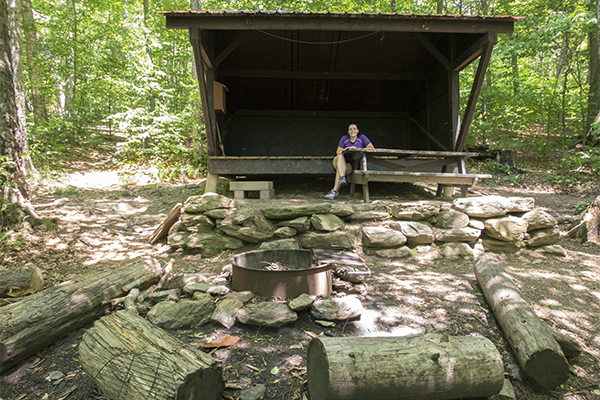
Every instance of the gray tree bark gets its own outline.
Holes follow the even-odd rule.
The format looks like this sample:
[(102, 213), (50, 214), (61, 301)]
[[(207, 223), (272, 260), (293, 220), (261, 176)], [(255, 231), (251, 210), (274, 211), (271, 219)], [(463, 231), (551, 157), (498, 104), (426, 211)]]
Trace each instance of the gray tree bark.
[(462, 398), (488, 397), (499, 393), (504, 383), (504, 371), (501, 357), (493, 343), (485, 337), (461, 337), (444, 334), (426, 334), (406, 337), (317, 338), (312, 340), (308, 348), (307, 365), (308, 390), (312, 400), (380, 400), (393, 399), (397, 400), (420, 399), (436, 400)]
[(114, 400), (145, 399), (149, 398), (183, 400), (191, 399), (206, 400), (222, 400), (224, 385), (221, 366), (215, 359), (199, 350), (185, 344), (144, 319), (129, 311), (122, 310), (102, 318), (85, 334), (79, 347), (79, 358), (84, 370), (98, 385), (107, 397)]
[(23, 160), (21, 156), (23, 149), (22, 139), (23, 135), (16, 111), (14, 83), (12, 69), (12, 60), (9, 37), (7, 1), (0, 1), (0, 187), (2, 191), (0, 195), (0, 205), (8, 203), (10, 214), (15, 216), (11, 219), (1, 220), (0, 224), (17, 224), (27, 213), (35, 223), (40, 220), (28, 199), (28, 186), (23, 175)]
[(524, 373), (544, 388), (550, 390), (562, 384), (568, 379), (570, 372), (568, 363), (559, 345), (548, 328), (527, 304), (523, 298), (520, 291), (506, 272), (496, 255), (485, 254), (476, 260), (474, 265), (476, 279), (484, 294), (488, 303), (500, 325), (513, 350), (515, 357)]
[(31, 0), (21, 0), (21, 17), (24, 25), (22, 25), (25, 38), (25, 44), (29, 78), (31, 82), (32, 98), (34, 118), (34, 122), (38, 124), (42, 123), (48, 119), (47, 107), (43, 87), (42, 79), (39, 67), (39, 63), (37, 39), (37, 32), (33, 16)]
[(15, 104), (18, 121), (19, 121), (21, 137), (17, 138), (20, 143), (22, 150), (22, 160), (23, 172), (26, 177), (30, 177), (35, 175), (39, 175), (30, 157), (28, 140), (26, 126), (26, 114), (25, 91), (24, 87), (22, 53), (21, 16), (21, 6), (19, 0), (8, 0), (8, 16), (9, 37), (11, 49), (13, 77), (13, 82), (15, 93)]
[(123, 286), (142, 277), (147, 277), (147, 286), (158, 280), (161, 270), (156, 260), (136, 260), (117, 269), (111, 269), (87, 275), (76, 281), (46, 289), (15, 303), (0, 308), (0, 371), (6, 370), (53, 343), (57, 340), (73, 331), (81, 328), (103, 315), (109, 305), (104, 303), (112, 298), (124, 296)]

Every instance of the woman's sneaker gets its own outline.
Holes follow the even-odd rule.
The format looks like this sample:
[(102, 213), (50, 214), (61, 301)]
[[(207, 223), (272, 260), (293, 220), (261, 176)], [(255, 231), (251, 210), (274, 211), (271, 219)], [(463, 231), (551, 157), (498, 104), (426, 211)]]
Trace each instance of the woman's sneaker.
[(339, 197), (339, 193), (337, 191), (331, 190), (323, 197), (326, 199), (331, 199), (329, 200), (337, 199)]
[(348, 185), (348, 183), (345, 177), (340, 177), (339, 179), (341, 187), (342, 186)]

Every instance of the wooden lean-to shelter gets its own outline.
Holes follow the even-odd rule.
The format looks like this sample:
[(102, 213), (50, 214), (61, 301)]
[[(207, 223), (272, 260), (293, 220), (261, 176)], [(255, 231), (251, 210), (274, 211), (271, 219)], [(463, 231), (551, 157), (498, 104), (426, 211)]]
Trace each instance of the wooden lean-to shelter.
[[(515, 18), (508, 16), (475, 16), (379, 14), (317, 13), (273, 11), (238, 11), (189, 10), (165, 12), (167, 29), (188, 29), (194, 55), (206, 126), (209, 173), (215, 176), (333, 175), (331, 163), (339, 138), (347, 131), (348, 124), (356, 123), (378, 148), (409, 150), (463, 151), (477, 100), (498, 34), (513, 32)], [(478, 58), (479, 62), (466, 108), (461, 112), (459, 105), (459, 72)]]

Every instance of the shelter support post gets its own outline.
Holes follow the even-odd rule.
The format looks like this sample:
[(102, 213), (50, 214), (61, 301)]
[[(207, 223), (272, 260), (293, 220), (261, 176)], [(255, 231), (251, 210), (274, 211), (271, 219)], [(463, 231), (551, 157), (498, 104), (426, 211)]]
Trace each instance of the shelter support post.
[(490, 40), (483, 50), (480, 58), (478, 67), (465, 111), (458, 138), (455, 147), (454, 151), (462, 151), (464, 148), (469, 128), (472, 121), (477, 101), (485, 76), (486, 71), (490, 61), (493, 47), (498, 41), (496, 32), (489, 32)]
[(210, 193), (208, 192), (216, 193), (217, 191), (218, 175), (214, 175), (209, 172), (208, 174), (207, 172), (207, 178), (205, 184), (205, 189), (204, 193)]
[[(196, 26), (189, 29), (190, 43), (191, 41), (196, 69), (198, 82), (202, 105), (204, 110), (211, 109), (207, 106), (210, 104), (205, 77), (206, 66), (203, 55), (208, 59), (208, 55), (203, 50), (201, 44), (200, 31)], [(212, 125), (214, 120), (210, 112), (208, 113), (204, 112), (204, 116), (207, 141), (207, 150), (208, 154), (215, 154), (214, 139), (213, 134), (214, 130)]]

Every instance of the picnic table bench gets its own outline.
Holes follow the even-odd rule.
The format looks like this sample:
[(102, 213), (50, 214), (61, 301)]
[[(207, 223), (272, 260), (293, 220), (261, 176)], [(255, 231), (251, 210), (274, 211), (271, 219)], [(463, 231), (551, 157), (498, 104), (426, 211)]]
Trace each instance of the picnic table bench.
[[(444, 186), (461, 187), (461, 196), (465, 197), (469, 187), (473, 187), (479, 179), (492, 178), (490, 174), (467, 174), (465, 163), (466, 157), (475, 157), (478, 153), (466, 152), (388, 149), (378, 148), (373, 149), (367, 148), (360, 149), (355, 148), (344, 149), (343, 154), (351, 154), (354, 162), (353, 173), (350, 178), (351, 192), (353, 196), (357, 184), (363, 185), (363, 194), (365, 202), (369, 202), (369, 195), (368, 182), (408, 182), (437, 183), (438, 187), (437, 196), (441, 195)], [(456, 165), (458, 172), (446, 172), (451, 165)], [(455, 171), (453, 166), (450, 171)], [(436, 170), (442, 172), (430, 172)]]

